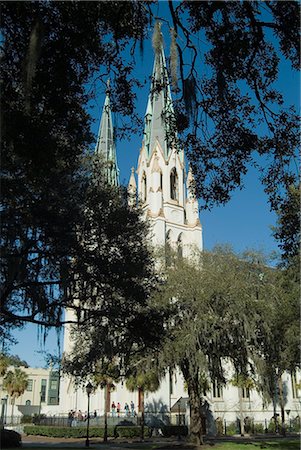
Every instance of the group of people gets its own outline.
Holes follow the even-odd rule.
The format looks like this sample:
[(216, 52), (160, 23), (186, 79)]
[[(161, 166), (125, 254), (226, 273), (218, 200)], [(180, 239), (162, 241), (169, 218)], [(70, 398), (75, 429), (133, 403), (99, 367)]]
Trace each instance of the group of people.
[[(131, 400), (130, 405), (127, 403), (125, 403), (124, 410), (124, 415), (127, 417), (131, 416), (134, 417), (136, 413), (135, 412), (135, 408), (133, 400), (132, 402)], [(112, 417), (120, 417), (120, 416), (122, 413), (121, 409), (121, 405), (118, 401), (117, 406), (113, 400), (111, 407), (111, 411)]]
[[(75, 426), (77, 422), (85, 421), (88, 419), (88, 415), (87, 411), (83, 413), (82, 414), (81, 410), (75, 411), (71, 410), (68, 414), (68, 426)], [(97, 414), (96, 409), (93, 414), (90, 414), (90, 418), (96, 418), (97, 416)]]

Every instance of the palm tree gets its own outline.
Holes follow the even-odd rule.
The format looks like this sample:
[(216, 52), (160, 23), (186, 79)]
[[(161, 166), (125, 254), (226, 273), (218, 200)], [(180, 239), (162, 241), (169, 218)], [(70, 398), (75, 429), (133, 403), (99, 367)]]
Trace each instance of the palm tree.
[(0, 376), (3, 377), (6, 373), (7, 369), (9, 365), (9, 363), (8, 359), (4, 354), (0, 354)]
[(11, 418), (13, 424), (13, 414), (15, 402), (15, 399), (19, 397), (23, 394), (27, 387), (28, 383), (28, 377), (26, 373), (19, 368), (15, 368), (14, 371), (8, 371), (3, 381), (3, 387), (9, 394), (11, 398), (12, 409)]
[(141, 435), (142, 441), (144, 438), (144, 396), (145, 392), (155, 392), (159, 388), (160, 382), (159, 378), (157, 373), (153, 371), (146, 372), (141, 372), (134, 375), (129, 376), (126, 381), (126, 388), (132, 392), (138, 390), (138, 400), (139, 410), (141, 413)]
[(114, 361), (106, 364), (99, 364), (96, 369), (93, 379), (93, 384), (95, 388), (99, 386), (102, 389), (104, 389), (104, 437), (103, 441), (107, 443), (108, 431), (107, 416), (109, 409), (109, 399), (111, 390), (115, 387), (114, 383), (119, 381), (120, 377), (120, 371), (117, 365), (116, 365)]

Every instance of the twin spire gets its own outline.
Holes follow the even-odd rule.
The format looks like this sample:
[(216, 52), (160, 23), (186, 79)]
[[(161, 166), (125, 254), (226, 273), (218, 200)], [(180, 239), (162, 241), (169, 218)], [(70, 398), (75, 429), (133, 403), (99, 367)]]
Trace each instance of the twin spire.
[[(149, 160), (157, 144), (161, 147), (165, 160), (167, 161), (172, 151), (173, 141), (169, 138), (175, 131), (174, 111), (173, 106), (170, 87), (163, 46), (163, 41), (161, 31), (159, 31), (160, 35), (160, 44), (155, 51), (155, 59), (153, 69), (151, 85), (144, 122), (145, 122), (143, 144)], [(110, 103), (110, 88), (108, 79), (107, 85), (106, 96), (101, 119), (95, 151), (102, 159), (104, 164), (104, 175), (108, 183), (114, 186), (119, 186), (119, 171), (117, 163), (116, 150), (112, 117)], [(184, 158), (182, 151), (177, 151), (182, 162)]]
[[(176, 132), (175, 127), (175, 117), (172, 100), (169, 79), (166, 64), (163, 46), (163, 39), (161, 38), (160, 46), (155, 51), (155, 58), (152, 76), (151, 86), (144, 122), (144, 137), (143, 142), (148, 158), (150, 158), (157, 142), (161, 148), (166, 161), (172, 150), (173, 141), (171, 137)], [(183, 153), (179, 152), (180, 157), (183, 162)]]
[(110, 84), (108, 79), (107, 85), (105, 102), (104, 105), (99, 129), (97, 141), (95, 150), (95, 154), (100, 157), (104, 165), (103, 172), (106, 179), (107, 183), (113, 186), (119, 186), (119, 169), (117, 163), (115, 140), (113, 124), (110, 103)]

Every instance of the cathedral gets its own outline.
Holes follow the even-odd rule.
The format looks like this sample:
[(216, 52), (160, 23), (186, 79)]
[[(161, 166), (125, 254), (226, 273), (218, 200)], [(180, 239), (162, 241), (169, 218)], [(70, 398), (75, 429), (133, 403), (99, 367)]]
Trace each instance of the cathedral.
[[(194, 184), (193, 175), (190, 169), (186, 170), (184, 149), (177, 148), (173, 140), (169, 141), (167, 138), (170, 125), (170, 119), (173, 115), (173, 103), (169, 84), (163, 47), (156, 53), (151, 82), (144, 120), (144, 133), (136, 169), (133, 168), (129, 178), (128, 188), (128, 202), (133, 207), (139, 202), (144, 212), (145, 220), (149, 220), (152, 226), (151, 240), (154, 246), (164, 246), (169, 245), (185, 257), (189, 257), (193, 248), (202, 249), (202, 228), (199, 216), (198, 202), (194, 192)], [(265, 406), (261, 397), (255, 390), (240, 389), (231, 385), (222, 388), (214, 383), (205, 398), (207, 406), (207, 432), (217, 420), (235, 422), (240, 417), (251, 418), (266, 424), (270, 421), (273, 414), (272, 405)], [(154, 393), (145, 393), (144, 405), (146, 412), (171, 414), (180, 410), (185, 420), (185, 412), (183, 408), (188, 410), (188, 396), (181, 372), (169, 372), (162, 380), (159, 389)], [(110, 103), (110, 93), (108, 87), (102, 114), (95, 151), (106, 161), (106, 179), (111, 185), (119, 186), (119, 172), (116, 155), (113, 124)], [(96, 412), (98, 416), (103, 415), (105, 400), (110, 405), (120, 403), (122, 412), (125, 404), (134, 404), (135, 415), (139, 416), (141, 408), (138, 392), (129, 392), (122, 381), (105, 397), (103, 391), (99, 388), (91, 396), (91, 410)], [(56, 410), (56, 414), (66, 414), (71, 410), (85, 411), (87, 406), (87, 395), (84, 388), (76, 388), (73, 378), (64, 376), (61, 380), (60, 389), (60, 403)], [(292, 418), (299, 416), (301, 407), (296, 386), (296, 381), (287, 374), (283, 380), (287, 387), (288, 404), (287, 408)], [(72, 342), (70, 336), (70, 327), (66, 325), (64, 335), (64, 353), (72, 352)], [(72, 313), (67, 310), (66, 318)], [(190, 414), (186, 413), (187, 421)]]

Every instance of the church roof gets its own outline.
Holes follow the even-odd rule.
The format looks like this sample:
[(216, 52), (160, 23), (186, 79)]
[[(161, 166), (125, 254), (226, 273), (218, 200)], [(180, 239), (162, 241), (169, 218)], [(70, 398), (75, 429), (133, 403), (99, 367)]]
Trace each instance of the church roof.
[(95, 153), (100, 156), (104, 164), (104, 175), (108, 183), (115, 186), (119, 186), (119, 171), (117, 163), (116, 150), (114, 132), (111, 110), (110, 103), (110, 97), (109, 82), (108, 84), (105, 101), (102, 113), (96, 146)]
[[(170, 131), (175, 124), (174, 119), (174, 112), (169, 81), (164, 52), (163, 45), (162, 43), (160, 49), (155, 52), (155, 58), (152, 76), (152, 80), (145, 116), (144, 139), (144, 145), (149, 159), (157, 143), (159, 144), (163, 152), (166, 161), (170, 155), (172, 143), (168, 139), (171, 135)], [(183, 160), (183, 154), (179, 157)]]

